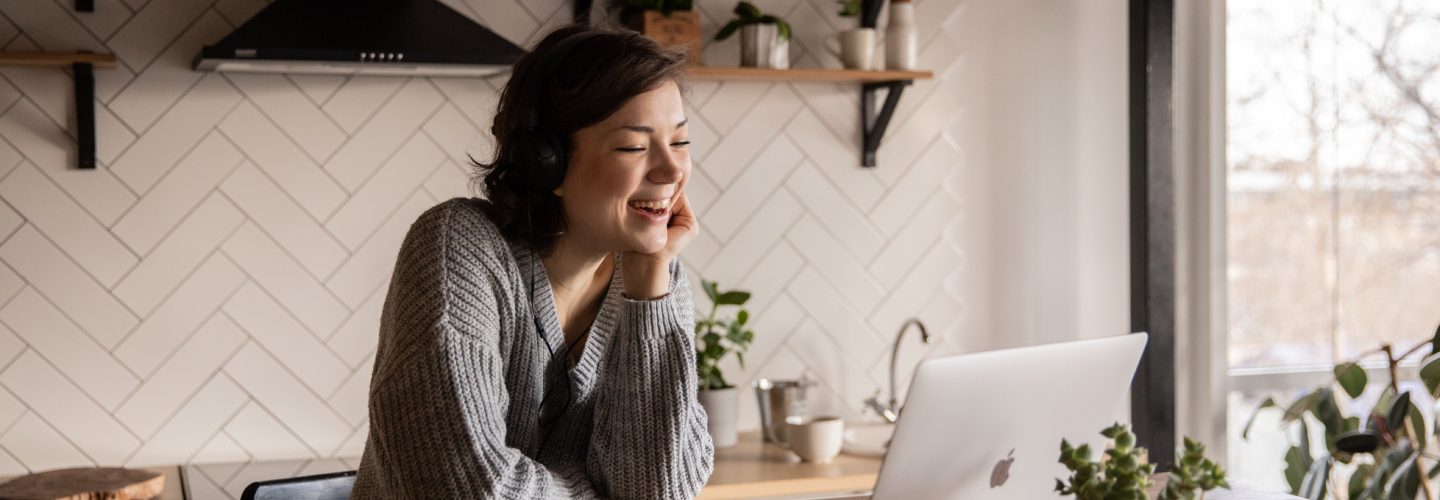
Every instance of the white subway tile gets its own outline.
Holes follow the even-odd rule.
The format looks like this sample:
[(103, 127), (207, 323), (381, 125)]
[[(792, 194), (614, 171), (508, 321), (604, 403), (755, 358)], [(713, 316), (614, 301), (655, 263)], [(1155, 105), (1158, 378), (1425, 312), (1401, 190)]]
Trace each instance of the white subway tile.
[(798, 97), (785, 85), (774, 85), (758, 102), (753, 111), (744, 116), (743, 121), (735, 127), (705, 159), (707, 176), (721, 186), (729, 186), (745, 167), (755, 160), (756, 156), (774, 140), (802, 107)]
[(352, 250), (358, 249), (388, 216), (394, 212), (446, 158), (443, 152), (423, 134), (415, 134), (380, 168), (378, 172), (348, 199), (324, 225), (338, 240)]
[(346, 199), (347, 193), (303, 151), (257, 109), (249, 103), (241, 103), (220, 125), (220, 130), (258, 166), (312, 216), (318, 220), (328, 217)]
[(0, 437), (0, 446), (15, 456), (31, 472), (38, 472), (55, 469), (82, 466), (96, 466), (95, 462), (87, 457), (67, 441), (65, 437), (33, 413), (27, 413)]
[(0, 311), (0, 319), (26, 342), (32, 349), (45, 357), (106, 409), (112, 409), (139, 384), (136, 377), (124, 369), (106, 350), (78, 328), (62, 313), (33, 290), (26, 288)]
[(728, 240), (748, 221), (765, 216), (759, 209), (761, 203), (770, 198), (801, 161), (802, 157), (795, 145), (782, 136), (773, 141), (735, 180), (707, 210), (703, 228), (722, 241)]
[(185, 31), (160, 57), (156, 62), (135, 76), (134, 80), (108, 103), (110, 110), (134, 130), (143, 131), (148, 128), (193, 85), (206, 74), (192, 69), (193, 60), (204, 45), (213, 43), (232, 29), (218, 14), (207, 12)]
[(904, 228), (891, 237), (886, 247), (869, 266), (872, 275), (888, 289), (893, 289), (909, 271), (941, 238), (940, 229), (958, 216), (960, 209), (959, 204), (945, 193), (933, 193), (907, 222)]
[(244, 279), (244, 274), (222, 255), (214, 254), (175, 290), (114, 352), (114, 356), (135, 372), (147, 378), (219, 308), (224, 300), (238, 288)]
[(249, 275), (251, 279), (279, 301), (313, 333), (323, 336), (337, 328), (348, 314), (348, 309), (300, 265), (251, 223), (242, 225), (223, 245), (224, 252)]
[(248, 344), (226, 365), (225, 371), (260, 403), (273, 413), (278, 420), (295, 432), (313, 449), (326, 456), (338, 448), (350, 433), (351, 426), (336, 414), (329, 405), (296, 381), (280, 363), (255, 344)]
[(858, 209), (809, 163), (805, 161), (788, 179), (786, 186), (806, 207), (810, 213), (828, 229), (842, 244), (843, 251), (854, 255), (857, 259), (867, 262), (874, 257), (884, 243), (884, 237)]
[(245, 161), (221, 185), (221, 190), (244, 211), (251, 221), (263, 229), (292, 256), (301, 263), (315, 276), (329, 276), (346, 257), (346, 249), (338, 242), (313, 218), (251, 163)]
[[(237, 442), (254, 460), (253, 465), (274, 465), (281, 460), (309, 459), (315, 457), (315, 452), (307, 447), (292, 431), (288, 429), (267, 412), (263, 407), (252, 400), (243, 407), (226, 426), (224, 432)], [(226, 488), (233, 498), (239, 498), (239, 494), (249, 482), (279, 477), (280, 475), (269, 475), (252, 479), (248, 477), (242, 478), (238, 474), (234, 483), (244, 482), (234, 489)]]
[[(216, 434), (228, 420), (240, 410), (250, 398), (233, 382), (225, 376), (216, 376), (184, 403), (154, 436), (148, 439), (140, 449), (126, 463), (126, 467), (162, 466), (188, 462), (191, 456), (197, 453), (207, 438)], [(195, 381), (197, 385), (206, 381), (201, 379)], [(218, 365), (221, 360), (209, 360)], [(184, 396), (189, 396), (191, 391), (187, 389)]]
[(125, 64), (137, 70), (141, 70), (150, 64), (164, 48), (174, 40), (209, 7), (210, 2), (199, 2), (191, 0), (150, 0), (142, 9), (138, 9), (134, 16), (112, 37), (108, 41), (109, 49)]
[(327, 341), (327, 346), (351, 367), (357, 367), (362, 360), (377, 349), (380, 324), (384, 303), (388, 294), (389, 277), (387, 272), (386, 281), (374, 290), (364, 303), (355, 309), (354, 313)]
[(824, 228), (815, 219), (813, 215), (807, 214), (800, 219), (786, 236), (787, 240), (825, 280), (832, 284), (834, 290), (847, 299), (853, 307), (863, 313), (871, 311), (884, 296), (885, 290), (869, 273), (863, 264)]
[(216, 72), (205, 76), (194, 86), (141, 137), (112, 164), (111, 170), (136, 192), (145, 193), (169, 171), (171, 167), (209, 133), (241, 99), (240, 94)]
[(218, 133), (211, 133), (144, 197), (111, 228), (113, 233), (135, 252), (146, 256), (179, 222), (186, 218), (243, 159), (239, 151)]
[(33, 351), (24, 354), (0, 374), (0, 382), (24, 403), (32, 413), (42, 418), (97, 462), (106, 465), (118, 465), (139, 446), (140, 441), (116, 422), (105, 408), (100, 406), (83, 391), (70, 382), (67, 377)]
[(401, 88), (408, 79), (391, 77), (352, 76), (331, 96), (322, 109), (347, 133), (353, 133)]
[[(141, 385), (115, 413), (115, 417), (135, 434), (147, 440), (174, 438), (167, 432), (156, 433), (166, 421), (181, 418), (176, 412), (206, 399), (203, 394), (190, 399), (208, 380), (212, 386), (224, 378), (210, 379), (218, 369), (248, 339), (242, 330), (222, 315), (214, 315)], [(195, 449), (192, 443), (183, 456), (176, 457), (175, 463), (184, 461)], [(239, 404), (246, 399), (242, 397), (236, 400), (226, 417), (239, 409)], [(220, 427), (218, 422), (206, 432), (212, 433)], [(192, 442), (197, 443), (203, 440), (202, 436)]]
[[(330, 394), (350, 373), (350, 369), (322, 343), (299, 323), (279, 304), (253, 283), (246, 283), (224, 306), (225, 312), (257, 342), (289, 368), (316, 394)], [(250, 379), (237, 376), (237, 381), (253, 393), (253, 389), (245, 382)], [(233, 363), (230, 370), (235, 375)]]
[(424, 211), (437, 204), (436, 200), (432, 199), (423, 191), (418, 190), (402, 206), (383, 223), (377, 233), (352, 255), (350, 259), (325, 283), (351, 310), (360, 306), (365, 299), (370, 296), (378, 285), (389, 278), (395, 267), (395, 262), (402, 243), (411, 225)]
[(440, 93), (423, 78), (413, 78), (360, 128), (343, 147), (324, 164), (324, 168), (334, 176), (344, 188), (353, 193), (360, 189), (367, 179), (403, 145), (444, 102)]
[(115, 287), (114, 294), (142, 316), (148, 315), (197, 267), (209, 257), (224, 240), (243, 220), (243, 216), (233, 205), (217, 194), (212, 194), (171, 233)]
[(745, 225), (704, 269), (704, 274), (711, 279), (724, 282), (737, 282), (751, 270), (776, 243), (783, 241), (782, 237), (791, 225), (802, 213), (802, 208), (797, 200), (786, 191), (780, 190), (765, 203), (759, 211), (765, 216), (756, 218), (752, 223)]
[(33, 287), (61, 309), (99, 344), (107, 349), (111, 348), (138, 323), (138, 319), (102, 286), (32, 227), (27, 225), (23, 227), (0, 246), (0, 259), (18, 272)]
[(136, 202), (136, 197), (106, 169), (80, 170), (76, 168), (75, 142), (29, 101), (19, 101), (0, 118), (0, 135), (13, 144), (40, 170), (102, 224), (109, 225)]
[(282, 74), (254, 74), (232, 73), (226, 76), (261, 111), (282, 130), (314, 160), (320, 161), (330, 156), (346, 139), (346, 134), (299, 89)]
[(876, 178), (873, 170), (884, 167), (869, 168), (861, 167), (859, 141), (842, 141), (827, 130), (815, 115), (806, 110), (799, 113), (786, 131), (787, 136), (802, 148), (811, 163), (820, 171), (857, 207), (863, 212), (868, 212), (883, 194), (883, 186)]

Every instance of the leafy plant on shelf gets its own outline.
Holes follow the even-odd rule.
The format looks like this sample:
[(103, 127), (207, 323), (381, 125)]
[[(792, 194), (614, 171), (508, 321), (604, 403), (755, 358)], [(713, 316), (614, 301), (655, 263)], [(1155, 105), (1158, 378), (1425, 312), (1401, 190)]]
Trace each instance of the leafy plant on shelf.
[[(1285, 474), (1293, 493), (1309, 499), (1331, 498), (1366, 499), (1413, 499), (1422, 491), (1425, 498), (1437, 498), (1430, 480), (1440, 474), (1440, 458), (1428, 451), (1432, 434), (1440, 430), (1425, 425), (1427, 411), (1412, 402), (1411, 391), (1400, 389), (1401, 380), (1398, 367), (1405, 360), (1430, 347), (1430, 353), (1421, 360), (1418, 378), (1432, 398), (1440, 394), (1440, 327), (1431, 339), (1417, 344), (1397, 356), (1392, 345), (1387, 343), (1333, 367), (1333, 376), (1327, 383), (1306, 393), (1283, 408), (1281, 429), (1289, 437), (1299, 434), (1287, 452)], [(1369, 384), (1369, 376), (1359, 363), (1369, 356), (1384, 354), (1389, 380), (1380, 393), (1376, 402), (1364, 417), (1344, 415), (1338, 397), (1354, 400), (1361, 396)], [(1268, 397), (1256, 409), (1242, 431), (1242, 437), (1247, 439), (1258, 414), (1270, 408), (1279, 409), (1280, 404)], [(1316, 423), (1324, 437), (1325, 451), (1317, 457), (1311, 449), (1311, 434)], [(1338, 474), (1349, 473), (1349, 481), (1339, 482)]]
[[(1126, 425), (1117, 423), (1102, 431), (1101, 435), (1112, 440), (1101, 461), (1095, 461), (1090, 446), (1082, 443), (1078, 448), (1062, 439), (1059, 462), (1072, 472), (1068, 482), (1057, 478), (1055, 490), (1062, 496), (1073, 495), (1079, 500), (1146, 500), (1155, 466), (1145, 462), (1145, 448), (1135, 446), (1135, 436)], [(1177, 462), (1158, 500), (1194, 500), (1203, 498), (1204, 492), (1219, 487), (1229, 487), (1223, 468), (1204, 456), (1204, 446), (1186, 437), (1184, 449), (1177, 454)]]
[(733, 11), (736, 17), (731, 20), (719, 30), (715, 36), (714, 40), (719, 41), (727, 39), (743, 26), (751, 24), (757, 24), (772, 23), (777, 25), (778, 36), (779, 40), (790, 40), (792, 30), (789, 23), (783, 19), (776, 16), (762, 13), (758, 7), (747, 1), (740, 1)]
[[(751, 293), (738, 290), (720, 291), (716, 282), (706, 280), (702, 280), (702, 285), (712, 304), (709, 316), (704, 319), (697, 320), (695, 324), (697, 373), (700, 390), (723, 389), (732, 387), (724, 378), (719, 367), (719, 363), (727, 353), (733, 352), (742, 369), (744, 365), (743, 354), (753, 340), (754, 332), (746, 326), (750, 314), (742, 306), (749, 300)], [(734, 306), (738, 309), (733, 319), (721, 317), (717, 318), (717, 313), (722, 306)]]

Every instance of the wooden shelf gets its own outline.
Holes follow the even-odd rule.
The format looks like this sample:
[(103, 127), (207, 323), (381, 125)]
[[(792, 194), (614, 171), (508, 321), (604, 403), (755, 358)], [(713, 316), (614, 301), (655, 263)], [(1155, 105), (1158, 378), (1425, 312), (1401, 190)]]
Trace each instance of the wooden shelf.
[(689, 69), (689, 74), (695, 79), (718, 80), (786, 81), (833, 82), (856, 82), (863, 83), (929, 79), (933, 78), (933, 71), (897, 71), (893, 70), (877, 71), (838, 69), (821, 69), (811, 68), (777, 69), (741, 67), (695, 66)]
[[(875, 167), (877, 160), (877, 150), (895, 110), (904, 88), (916, 80), (933, 78), (933, 71), (901, 71), (889, 70), (881, 71), (834, 69), (780, 69), (737, 67), (692, 66), (687, 70), (691, 78), (703, 80), (834, 82), (861, 83), (861, 123), (862, 128), (861, 167)], [(875, 102), (880, 89), (887, 90), (884, 103), (877, 113)]]
[(74, 64), (90, 64), (102, 68), (113, 68), (117, 66), (115, 54), (105, 53), (100, 54), (92, 53), (70, 52), (0, 52), (0, 65), (55, 66), (70, 66)]

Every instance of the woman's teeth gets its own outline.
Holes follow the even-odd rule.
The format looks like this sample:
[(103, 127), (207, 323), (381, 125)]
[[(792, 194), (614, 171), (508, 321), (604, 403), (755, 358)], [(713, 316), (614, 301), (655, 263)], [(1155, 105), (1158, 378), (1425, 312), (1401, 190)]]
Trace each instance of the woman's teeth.
[(656, 215), (662, 215), (667, 212), (669, 200), (658, 200), (656, 201), (634, 201), (630, 202), (630, 206), (645, 212)]

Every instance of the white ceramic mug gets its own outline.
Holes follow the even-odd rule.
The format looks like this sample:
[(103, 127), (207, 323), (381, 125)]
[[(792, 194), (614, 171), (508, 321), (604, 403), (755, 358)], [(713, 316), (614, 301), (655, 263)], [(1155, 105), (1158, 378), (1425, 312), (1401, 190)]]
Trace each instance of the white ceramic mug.
[(786, 419), (787, 437), (785, 446), (806, 462), (829, 463), (840, 453), (843, 442), (844, 421), (838, 416), (791, 416)]
[[(846, 69), (870, 70), (874, 68), (875, 50), (878, 40), (877, 30), (873, 28), (853, 28), (827, 37), (826, 49), (840, 59)], [(832, 46), (832, 42), (838, 39), (839, 50)]]

